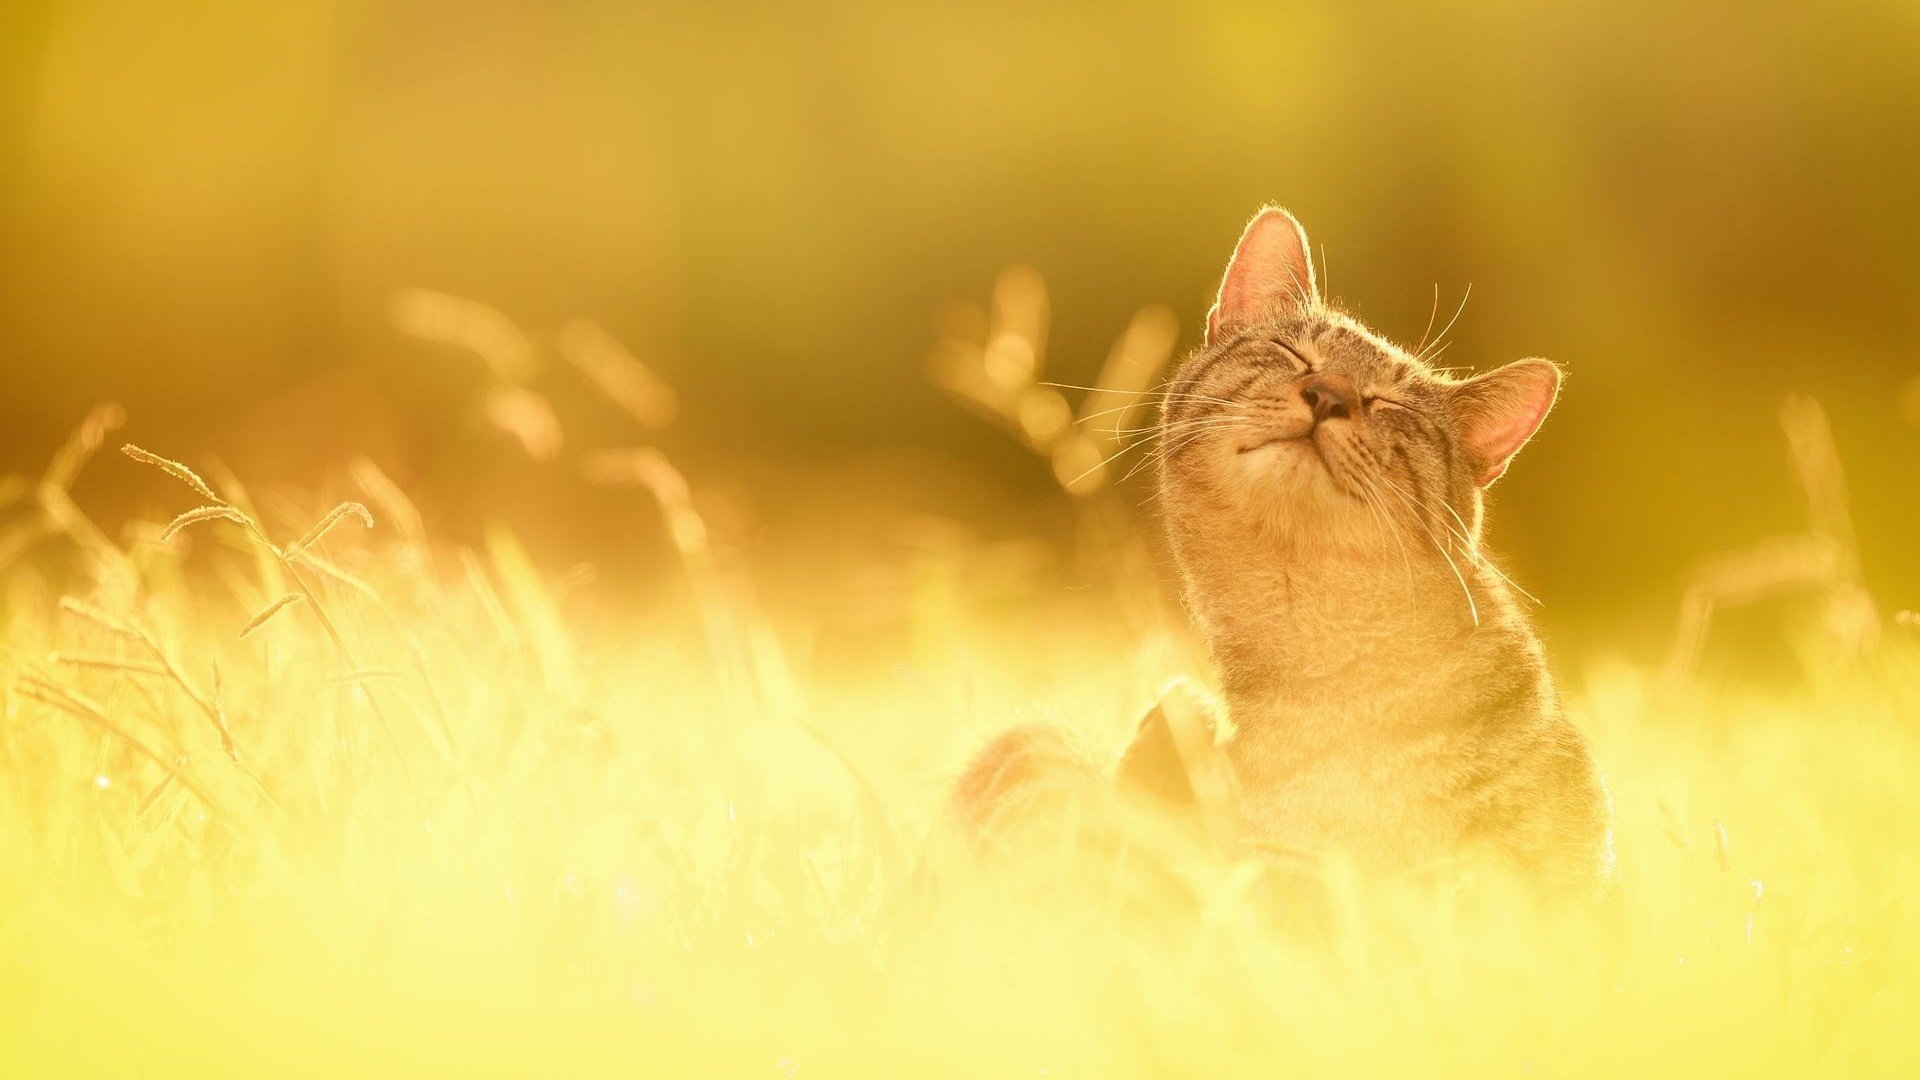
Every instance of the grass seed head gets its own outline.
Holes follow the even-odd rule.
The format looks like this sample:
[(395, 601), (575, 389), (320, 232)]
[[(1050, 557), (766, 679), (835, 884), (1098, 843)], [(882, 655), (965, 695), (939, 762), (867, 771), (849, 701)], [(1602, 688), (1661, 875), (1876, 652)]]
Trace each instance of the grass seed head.
[(233, 506), (221, 504), (202, 506), (186, 512), (176, 517), (164, 527), (159, 536), (161, 542), (169, 541), (176, 533), (189, 526), (197, 523), (216, 519), (233, 521), (245, 525), (249, 520)]
[(128, 442), (121, 447), (122, 453), (136, 461), (158, 468), (186, 484), (211, 503), (229, 505), (228, 501), (222, 498), (194, 471), (182, 463), (162, 457)]
[(283, 609), (304, 599), (299, 593), (288, 593), (278, 598), (256, 614), (239, 633), (239, 638), (243, 640), (252, 634)]
[(357, 502), (347, 501), (336, 506), (304, 535), (287, 548), (289, 556), (312, 548), (328, 535), (337, 525), (351, 517), (359, 520), (365, 528), (372, 529), (375, 521), (365, 506)]

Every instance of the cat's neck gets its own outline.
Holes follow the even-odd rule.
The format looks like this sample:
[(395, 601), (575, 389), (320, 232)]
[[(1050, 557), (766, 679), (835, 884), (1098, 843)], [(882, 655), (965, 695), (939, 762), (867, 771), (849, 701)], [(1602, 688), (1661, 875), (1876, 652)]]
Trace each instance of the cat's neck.
[(1229, 706), (1239, 715), (1400, 694), (1409, 686), (1444, 682), (1464, 664), (1527, 638), (1524, 622), (1506, 586), (1484, 561), (1458, 552), (1448, 560), (1281, 544), (1250, 552), (1233, 539), (1186, 537), (1180, 553), (1189, 606), (1200, 623), (1220, 673)]

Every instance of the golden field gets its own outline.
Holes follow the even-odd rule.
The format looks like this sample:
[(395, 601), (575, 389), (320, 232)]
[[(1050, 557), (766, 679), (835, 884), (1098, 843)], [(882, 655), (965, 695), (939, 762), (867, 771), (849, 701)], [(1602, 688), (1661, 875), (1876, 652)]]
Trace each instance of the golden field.
[[(1914, 1064), (1916, 830), (1920, 828), (1920, 648), (1903, 622), (1863, 645), (1807, 613), (1799, 629), (1806, 676), (1785, 692), (1605, 661), (1561, 670), (1571, 705), (1598, 744), (1617, 806), (1623, 918), (1547, 926), (1521, 915), (1348, 890), (1330, 923), (1303, 936), (1263, 900), (1251, 861), (1191, 868), (1188, 907), (1142, 909), (1118, 886), (1059, 891), (1079, 854), (1062, 848), (1010, 879), (941, 858), (944, 787), (969, 750), (1007, 723), (1046, 719), (1114, 747), (1166, 679), (1205, 673), (1124, 517), (1097, 491), (1084, 505), (1097, 589), (1049, 590), (1026, 563), (936, 544), (901, 573), (909, 624), (872, 665), (810, 660), (810, 627), (780, 625), (756, 605), (747, 572), (711, 540), (684, 478), (656, 451), (612, 456), (673, 538), (684, 586), (619, 616), (592, 615), (590, 574), (539, 570), (505, 530), (475, 548), (437, 546), (406, 496), (365, 460), (341, 473), (352, 502), (261, 511), (239, 478), (112, 446), (116, 411), (98, 410), (40, 476), (9, 482), (0, 820), (0, 1071), (8, 1075), (740, 1075), (744, 1076), (1523, 1075), (1900, 1075)], [(65, 492), (81, 470), (137, 470), (170, 516), (107, 538)]]
[[(1920, 1075), (1920, 558), (1920, 320), (1919, 4), (1889, 0), (1844, 5), (1366, 0), (1068, 4), (527, 0), (10, 0), (0, 5), (0, 1079), (52, 1076), (1818, 1076)], [(1464, 372), (1540, 355), (1568, 372), (1555, 412), (1490, 495), (1489, 547), (1528, 592), (1562, 692), (1611, 779), (1621, 873), (1617, 906), (1593, 916), (1538, 917), (1485, 881), (1426, 896), (1330, 878), (1326, 906), (1296, 910), (1244, 856), (1189, 848), (1120, 809), (983, 870), (955, 850), (945, 793), (971, 753), (1010, 724), (1058, 723), (1110, 754), (1170, 679), (1209, 679), (1155, 526), (1151, 393), (1199, 333), (1238, 230), (1268, 201), (1299, 214), (1329, 301)]]

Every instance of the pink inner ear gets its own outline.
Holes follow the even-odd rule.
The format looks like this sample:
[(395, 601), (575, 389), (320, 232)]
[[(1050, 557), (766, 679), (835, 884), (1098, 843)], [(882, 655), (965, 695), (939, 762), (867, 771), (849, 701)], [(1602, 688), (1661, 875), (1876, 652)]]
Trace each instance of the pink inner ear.
[(1554, 403), (1559, 385), (1559, 370), (1546, 361), (1520, 361), (1469, 381), (1465, 386), (1471, 396), (1463, 436), (1480, 461), (1486, 463), (1477, 483), (1484, 487), (1500, 477), (1515, 454), (1536, 432)]
[(1217, 336), (1223, 325), (1256, 323), (1275, 316), (1289, 307), (1300, 308), (1317, 303), (1317, 292), (1306, 237), (1298, 222), (1285, 210), (1269, 206), (1256, 215), (1242, 235), (1223, 280), (1218, 299), (1209, 316), (1209, 337)]

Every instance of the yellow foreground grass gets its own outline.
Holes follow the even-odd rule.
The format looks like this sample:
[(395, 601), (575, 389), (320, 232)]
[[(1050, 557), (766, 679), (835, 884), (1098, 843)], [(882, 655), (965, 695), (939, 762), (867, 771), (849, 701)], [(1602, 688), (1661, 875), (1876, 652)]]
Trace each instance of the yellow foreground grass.
[[(982, 615), (936, 581), (920, 590), (899, 663), (842, 670), (800, 661), (806, 627), (769, 627), (711, 560), (662, 460), (639, 461), (637, 475), (665, 500), (690, 581), (684, 600), (624, 621), (577, 617), (578, 584), (541, 575), (504, 534), (478, 553), (436, 549), (394, 491), (362, 473), (379, 527), (367, 534), (349, 507), (319, 536), (271, 547), (238, 487), (198, 491), (154, 473), (155, 493), (204, 510), (163, 543), (157, 528), (117, 544), (91, 530), (59, 490), (70, 475), (7, 492), (22, 514), (6, 535), (0, 730), (0, 1076), (585, 1075), (898, 1076), (1823, 1076), (1912, 1075), (1920, 997), (1914, 898), (1920, 879), (1920, 653), (1904, 630), (1861, 659), (1817, 664), (1803, 691), (1763, 696), (1669, 681), (1620, 665), (1562, 671), (1571, 704), (1597, 740), (1617, 805), (1625, 914), (1618, 927), (1543, 927), (1355, 893), (1310, 941), (1271, 918), (1246, 866), (1193, 874), (1194, 912), (1144, 917), (1107, 890), (1032, 891), (935, 871), (944, 785), (972, 746), (1006, 723), (1046, 719), (1112, 743), (1168, 677), (1193, 673), (1183, 626), (1115, 616), (1123, 598), (1099, 595)], [(79, 553), (81, 573), (54, 575), (43, 548)]]

